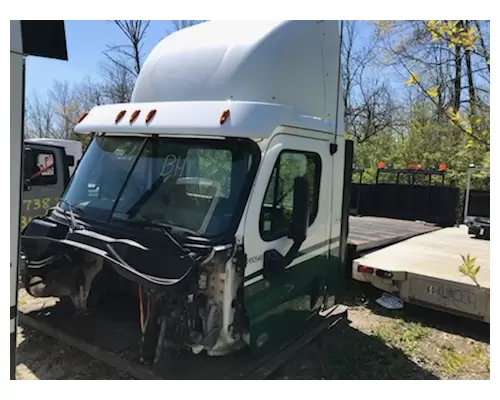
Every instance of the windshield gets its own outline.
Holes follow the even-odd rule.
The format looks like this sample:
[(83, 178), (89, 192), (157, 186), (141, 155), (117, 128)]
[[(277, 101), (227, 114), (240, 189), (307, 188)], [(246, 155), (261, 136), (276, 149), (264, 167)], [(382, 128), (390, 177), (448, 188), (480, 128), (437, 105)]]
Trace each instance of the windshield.
[(79, 208), (83, 217), (106, 222), (166, 224), (191, 231), (204, 236), (218, 236), (224, 234), (229, 228), (233, 219), (243, 208), (242, 199), (248, 197), (242, 191), (250, 188), (258, 159), (258, 152), (252, 142), (239, 139), (210, 140), (200, 139), (181, 139), (154, 137), (147, 138), (115, 136), (99, 136), (92, 141), (63, 197), (60, 207), (68, 211), (72, 205)]

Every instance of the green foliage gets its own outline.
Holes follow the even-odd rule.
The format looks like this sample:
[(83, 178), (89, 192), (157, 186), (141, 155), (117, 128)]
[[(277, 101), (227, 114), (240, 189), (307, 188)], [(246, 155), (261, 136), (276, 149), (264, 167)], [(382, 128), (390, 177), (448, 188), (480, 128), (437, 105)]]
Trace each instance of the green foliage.
[(431, 35), (433, 41), (443, 41), (447, 43), (449, 48), (452, 48), (456, 46), (460, 46), (467, 50), (475, 50), (478, 37), (477, 30), (472, 27), (473, 26), (466, 28), (458, 26), (460, 21), (429, 20), (427, 23), (427, 29)]
[[(438, 167), (440, 163), (445, 163), (447, 167), (445, 185), (456, 186), (464, 189), (466, 185), (467, 171), (470, 164), (489, 168), (489, 151), (476, 143), (472, 146), (469, 139), (460, 128), (449, 123), (446, 117), (439, 114), (431, 103), (422, 101), (413, 105), (409, 112), (405, 115), (403, 127), (399, 133), (393, 133), (387, 130), (372, 137), (361, 143), (355, 143), (354, 158), (355, 167), (364, 168), (363, 182), (368, 183), (373, 182), (379, 161), (391, 164), (395, 168), (404, 168), (409, 164), (419, 164), (425, 168)], [(489, 123), (489, 115), (485, 112), (480, 116), (484, 119), (479, 123)], [(480, 179), (472, 183), (479, 183)]]
[(374, 181), (378, 163), (380, 161), (392, 162), (393, 164), (399, 161), (398, 156), (398, 152), (399, 142), (397, 137), (392, 134), (386, 132), (382, 132), (373, 136), (361, 143), (355, 143), (354, 156), (354, 162), (355, 166), (364, 169), (363, 182), (369, 183)]
[(399, 347), (408, 355), (412, 355), (422, 341), (427, 338), (430, 332), (429, 328), (419, 323), (407, 322), (403, 320), (396, 321), (398, 322), (376, 326), (373, 330), (373, 334), (381, 340), (388, 344)]
[(445, 349), (441, 354), (445, 370), (449, 373), (455, 373), (461, 371), (465, 365), (466, 360), (466, 356), (452, 349)]
[(476, 286), (480, 288), (478, 281), (478, 275), (480, 271), (481, 267), (480, 265), (476, 265), (477, 257), (472, 257), (468, 254), (465, 256), (461, 255), (462, 260), (463, 264), (459, 266), (459, 272), (465, 276), (470, 278)]
[(489, 354), (485, 354), (484, 348), (480, 347), (475, 347), (473, 353), (470, 357), (472, 360), (477, 362), (484, 367), (487, 372), (490, 372), (490, 359)]

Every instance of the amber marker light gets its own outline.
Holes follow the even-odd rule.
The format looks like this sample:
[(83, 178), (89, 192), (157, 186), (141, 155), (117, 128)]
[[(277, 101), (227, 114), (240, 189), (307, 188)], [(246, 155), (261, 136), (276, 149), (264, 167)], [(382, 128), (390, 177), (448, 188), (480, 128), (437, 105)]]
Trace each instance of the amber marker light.
[(121, 110), (117, 115), (115, 118), (115, 124), (119, 122), (124, 116), (126, 113), (126, 111), (125, 110)]
[(145, 120), (146, 124), (150, 122), (155, 115), (157, 111), (158, 110), (154, 109), (150, 111), (149, 112), (147, 115)]
[(136, 120), (140, 113), (140, 110), (135, 110), (130, 117), (130, 123), (132, 123)]
[(230, 115), (230, 111), (231, 110), (227, 109), (223, 111), (220, 118), (220, 124), (222, 125), (226, 122)]

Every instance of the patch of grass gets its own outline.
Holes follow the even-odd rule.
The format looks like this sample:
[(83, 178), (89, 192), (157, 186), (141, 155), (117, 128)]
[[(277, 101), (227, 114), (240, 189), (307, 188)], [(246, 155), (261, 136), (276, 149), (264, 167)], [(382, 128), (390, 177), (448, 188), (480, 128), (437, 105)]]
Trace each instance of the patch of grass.
[(469, 357), (474, 361), (476, 361), (481, 365), (488, 371), (486, 372), (490, 372), (490, 360), (489, 356), (485, 354), (484, 349), (480, 347), (475, 347), (473, 351), (473, 354)]
[(390, 343), (394, 341), (395, 335), (394, 331), (389, 328), (379, 325), (372, 330), (372, 334), (376, 337), (382, 341), (386, 343)]
[(384, 325), (379, 325), (373, 329), (373, 335), (388, 344), (396, 346), (402, 349), (405, 353), (410, 354), (416, 350), (420, 341), (428, 336), (430, 329), (418, 323), (408, 322), (401, 320), (395, 323)]
[(400, 325), (403, 333), (402, 334), (403, 341), (405, 342), (406, 347), (411, 347), (412, 350), (417, 346), (418, 342), (427, 337), (430, 331), (429, 327), (422, 326), (421, 324), (412, 322), (411, 323), (401, 322)]
[(442, 351), (441, 356), (443, 360), (443, 365), (446, 372), (451, 373), (455, 373), (460, 371), (465, 366), (466, 358), (468, 358), (464, 355), (459, 353), (452, 348), (448, 348)]

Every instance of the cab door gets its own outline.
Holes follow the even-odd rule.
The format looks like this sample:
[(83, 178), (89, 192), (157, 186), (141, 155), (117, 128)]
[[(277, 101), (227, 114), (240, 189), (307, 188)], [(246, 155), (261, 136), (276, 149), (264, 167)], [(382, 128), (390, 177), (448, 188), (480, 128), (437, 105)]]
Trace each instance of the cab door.
[(56, 205), (69, 179), (69, 172), (67, 164), (65, 162), (65, 153), (64, 148), (53, 146), (49, 146), (30, 144), (25, 151), (23, 172), (24, 174), (24, 182), (21, 209), (21, 231), (25, 228), (32, 219), (36, 217), (45, 215), (48, 209)]
[[(308, 137), (300, 131), (291, 129), (273, 137), (269, 144), (249, 203), (244, 232), (244, 244), (247, 260), (244, 285), (245, 307), (250, 326), (250, 345), (255, 350), (266, 348), (277, 345), (291, 335), (298, 332), (307, 322), (312, 320), (322, 305), (330, 267), (329, 258), (331, 226), (331, 184), (333, 164), (333, 156), (330, 151), (330, 135), (321, 135), (322, 139)], [(309, 201), (309, 225), (305, 241), (301, 244), (298, 254), (285, 268), (276, 270), (272, 268), (272, 262), (265, 262), (266, 252), (275, 250), (284, 257), (293, 244), (293, 240), (287, 237), (292, 215), (294, 194), (294, 179), (299, 176), (305, 177), (308, 183)]]

